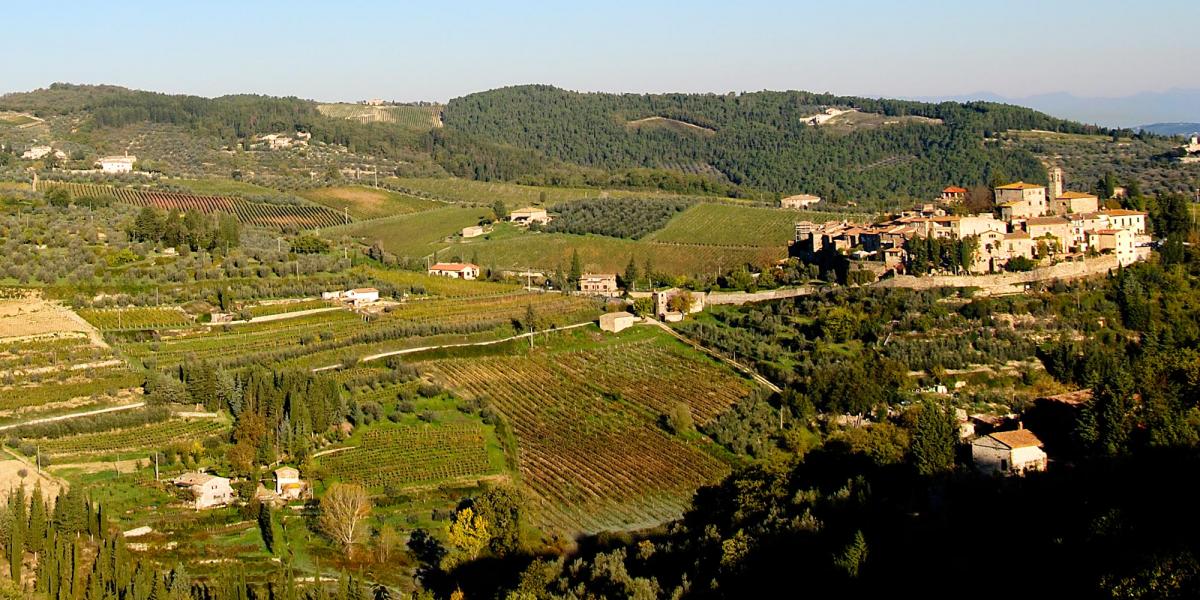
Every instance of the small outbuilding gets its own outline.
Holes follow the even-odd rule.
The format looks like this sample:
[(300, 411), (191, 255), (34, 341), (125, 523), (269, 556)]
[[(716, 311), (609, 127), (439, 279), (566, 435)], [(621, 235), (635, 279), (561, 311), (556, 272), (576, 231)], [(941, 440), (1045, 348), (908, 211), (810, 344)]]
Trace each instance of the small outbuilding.
[(1047, 467), (1047, 454), (1042, 450), (1043, 442), (1029, 430), (1022, 428), (1016, 430), (995, 432), (977, 439), (972, 444), (972, 458), (977, 469), (987, 474), (1020, 475), (1030, 471), (1045, 471)]
[(297, 468), (285, 466), (275, 469), (274, 473), (276, 481), (275, 494), (279, 497), (286, 500), (301, 498), (306, 488), (306, 483), (299, 476), (300, 474)]
[(606, 313), (600, 316), (599, 321), (600, 330), (604, 331), (616, 333), (633, 326), (639, 318), (629, 312), (615, 312), (613, 313)]

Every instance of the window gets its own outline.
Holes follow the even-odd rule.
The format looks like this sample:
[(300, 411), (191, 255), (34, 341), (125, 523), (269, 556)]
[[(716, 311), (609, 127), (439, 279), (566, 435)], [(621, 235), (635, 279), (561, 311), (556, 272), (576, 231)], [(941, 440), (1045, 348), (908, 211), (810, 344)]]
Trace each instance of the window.
[(1005, 471), (1009, 470), (1008, 461), (1007, 459), (1001, 459), (1000, 464), (1000, 469), (1001, 471)]

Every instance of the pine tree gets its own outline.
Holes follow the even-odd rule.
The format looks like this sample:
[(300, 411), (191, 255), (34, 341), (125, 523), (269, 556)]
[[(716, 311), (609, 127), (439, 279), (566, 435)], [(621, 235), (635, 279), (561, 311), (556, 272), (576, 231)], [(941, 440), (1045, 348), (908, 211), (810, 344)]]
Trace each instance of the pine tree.
[(24, 491), (24, 487), (18, 487), (15, 493), (10, 495), (9, 508), (11, 517), (9, 527), (9, 537), (7, 546), (10, 574), (13, 581), (21, 581), (22, 564), (24, 556), (25, 536), (27, 524), (25, 508), (26, 504)]
[(952, 412), (930, 401), (925, 401), (918, 414), (911, 446), (913, 465), (921, 476), (931, 476), (952, 470), (954, 466), (954, 447), (956, 436), (956, 425)]
[(569, 284), (573, 290), (578, 284), (582, 276), (582, 264), (577, 250), (573, 250), (571, 259), (568, 284)]
[(35, 486), (31, 499), (29, 516), (28, 535), (26, 541), (26, 545), (29, 551), (36, 553), (41, 552), (45, 546), (47, 525), (46, 507), (44, 503), (40, 480)]

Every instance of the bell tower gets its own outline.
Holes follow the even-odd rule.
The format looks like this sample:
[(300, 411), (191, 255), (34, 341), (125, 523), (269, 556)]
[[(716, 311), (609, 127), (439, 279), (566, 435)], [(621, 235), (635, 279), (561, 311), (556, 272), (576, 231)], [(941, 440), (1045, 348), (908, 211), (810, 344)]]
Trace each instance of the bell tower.
[(1062, 170), (1056, 166), (1049, 169), (1049, 187), (1048, 192), (1049, 196), (1049, 200), (1051, 204), (1058, 198), (1062, 196), (1063, 192), (1063, 177)]

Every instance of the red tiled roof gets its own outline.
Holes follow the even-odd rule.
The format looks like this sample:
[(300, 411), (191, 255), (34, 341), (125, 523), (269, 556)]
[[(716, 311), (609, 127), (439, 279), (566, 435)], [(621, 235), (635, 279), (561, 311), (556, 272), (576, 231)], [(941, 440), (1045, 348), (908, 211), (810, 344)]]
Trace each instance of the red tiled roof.
[(437, 263), (430, 267), (430, 270), (447, 271), (462, 271), (471, 268), (478, 269), (478, 266), (470, 263)]
[(944, 188), (943, 193), (964, 194), (968, 192), (965, 188), (954, 186), (951, 186)]
[(1042, 446), (1042, 442), (1030, 431), (1023, 428), (1018, 430), (997, 432), (990, 434), (990, 437), (1011, 448), (1034, 447), (1038, 447)]

